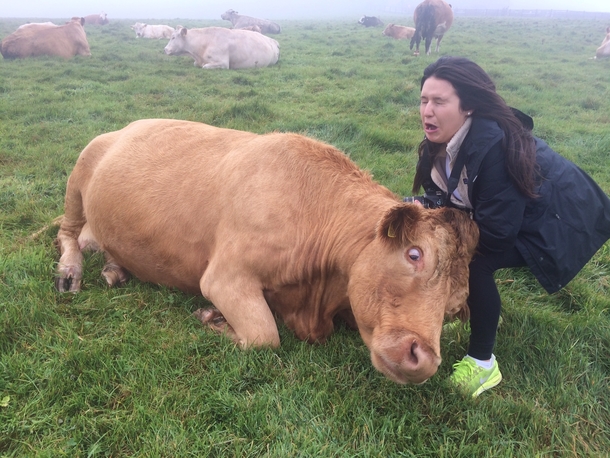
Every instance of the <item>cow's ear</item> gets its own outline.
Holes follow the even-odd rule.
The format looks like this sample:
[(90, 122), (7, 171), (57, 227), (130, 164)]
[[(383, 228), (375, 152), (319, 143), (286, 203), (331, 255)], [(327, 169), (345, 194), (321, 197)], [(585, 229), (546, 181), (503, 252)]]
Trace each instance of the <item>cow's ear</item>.
[(444, 207), (439, 209), (438, 213), (453, 229), (460, 242), (457, 244), (458, 254), (460, 257), (469, 258), (473, 256), (477, 247), (479, 238), (479, 230), (477, 225), (470, 217), (469, 213), (457, 209)]
[(180, 31), (180, 33), (183, 37), (184, 36), (187, 34), (187, 28), (183, 27), (182, 27)]
[(384, 214), (379, 222), (377, 229), (377, 237), (392, 246), (398, 247), (407, 245), (410, 241), (414, 240), (417, 229), (418, 223), (421, 219), (423, 210), (419, 205), (403, 203), (395, 206), (390, 209)]

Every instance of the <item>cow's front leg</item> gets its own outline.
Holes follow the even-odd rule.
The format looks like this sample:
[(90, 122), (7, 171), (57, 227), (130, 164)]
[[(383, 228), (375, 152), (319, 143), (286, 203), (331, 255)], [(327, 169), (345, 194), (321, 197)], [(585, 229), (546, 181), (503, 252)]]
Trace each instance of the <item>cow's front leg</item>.
[(226, 322), (226, 327), (217, 314), (207, 315), (203, 312), (198, 314), (204, 316), (205, 323), (210, 324), (212, 328), (225, 333), (235, 342), (243, 348), (256, 347), (277, 347), (280, 343), (279, 333), (275, 319), (263, 295), (260, 283), (255, 279), (230, 272), (215, 272), (214, 268), (209, 266), (200, 282), (201, 293), (212, 302)]

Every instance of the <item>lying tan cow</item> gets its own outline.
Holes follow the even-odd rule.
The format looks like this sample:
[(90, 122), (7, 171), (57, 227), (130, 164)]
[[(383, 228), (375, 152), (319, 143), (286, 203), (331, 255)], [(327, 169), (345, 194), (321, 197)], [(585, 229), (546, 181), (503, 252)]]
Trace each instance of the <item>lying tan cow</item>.
[(246, 30), (215, 27), (188, 29), (181, 26), (177, 26), (165, 48), (165, 53), (169, 55), (183, 55), (188, 54), (195, 59), (194, 65), (208, 69), (216, 68), (233, 69), (264, 67), (277, 63), (279, 56), (279, 45), (277, 41), (259, 33)]
[(243, 15), (239, 15), (236, 11), (230, 9), (221, 15), (221, 19), (229, 21), (233, 24), (233, 28), (237, 29), (241, 29), (253, 26), (259, 26), (261, 33), (278, 34), (281, 32), (281, 27), (276, 23), (266, 19), (261, 19)]
[(99, 135), (83, 150), (67, 183), (64, 217), (56, 240), (61, 253), (56, 284), (60, 291), (80, 291), (83, 273), (81, 248), (101, 248), (107, 261), (102, 274), (110, 286), (125, 283), (130, 273), (144, 281), (172, 286), (188, 292), (203, 294), (217, 309), (197, 310), (196, 317), (217, 331), (224, 332), (243, 347), (278, 346), (280, 342), (274, 313), (302, 340), (322, 341), (333, 332), (333, 318), (341, 318), (356, 326), (370, 351), (373, 365), (396, 383), (421, 383), (434, 374), (440, 362), (440, 336), (444, 314), (455, 314), (464, 306), (468, 291), (468, 266), (478, 240), (477, 225), (462, 211), (447, 208), (432, 210), (402, 202), (332, 146), (295, 134), (272, 133), (267, 135), (224, 129), (187, 121), (154, 119), (136, 121), (120, 131)]
[(610, 27), (606, 27), (606, 35), (601, 45), (596, 51), (595, 59), (596, 58), (597, 59), (601, 58), (610, 57)]
[(391, 37), (395, 39), (411, 39), (415, 33), (416, 28), (399, 25), (392, 24), (388, 24), (382, 33), (383, 35)]
[(38, 24), (20, 28), (5, 38), (1, 44), (0, 51), (4, 58), (25, 58), (45, 55), (62, 57), (67, 59), (78, 55), (87, 56), (91, 55), (89, 46), (83, 26), (85, 18), (76, 18), (63, 25), (59, 26)]

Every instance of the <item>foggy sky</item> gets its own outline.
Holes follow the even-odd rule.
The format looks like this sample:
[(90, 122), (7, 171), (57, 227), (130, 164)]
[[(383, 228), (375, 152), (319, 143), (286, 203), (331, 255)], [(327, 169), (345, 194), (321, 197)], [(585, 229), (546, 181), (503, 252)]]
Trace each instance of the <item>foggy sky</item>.
[[(359, 17), (363, 15), (382, 15), (396, 9), (391, 7), (408, 5), (412, 9), (422, 0), (160, 0), (156, 1), (146, 0), (19, 0), (15, 1), (1, 0), (0, 17), (49, 18), (64, 18), (98, 13), (104, 11), (110, 20), (134, 18), (139, 19), (153, 18), (166, 19), (180, 18), (195, 19), (220, 19), (220, 15), (230, 7), (241, 14), (272, 19), (299, 19), (327, 17)], [(610, 12), (610, 0), (450, 0), (454, 8), (485, 8), (540, 9), (603, 12)]]

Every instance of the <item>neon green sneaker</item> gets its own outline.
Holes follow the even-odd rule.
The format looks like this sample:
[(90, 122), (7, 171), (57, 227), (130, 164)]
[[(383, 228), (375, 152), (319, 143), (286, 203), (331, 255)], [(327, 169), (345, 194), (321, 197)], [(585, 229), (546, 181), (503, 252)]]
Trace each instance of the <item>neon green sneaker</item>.
[(498, 385), (502, 379), (497, 360), (495, 360), (491, 369), (485, 369), (477, 365), (473, 358), (469, 356), (465, 356), (464, 358), (453, 365), (454, 371), (449, 379), (451, 383), (464, 393), (472, 396), (473, 398), (478, 396), (483, 392)]

